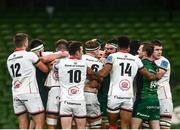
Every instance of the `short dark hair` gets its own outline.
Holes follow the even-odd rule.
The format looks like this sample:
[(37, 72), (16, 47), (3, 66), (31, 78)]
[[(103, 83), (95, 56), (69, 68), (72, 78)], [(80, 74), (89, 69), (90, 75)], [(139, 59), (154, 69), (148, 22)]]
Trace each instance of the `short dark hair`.
[(57, 50), (62, 50), (60, 49), (67, 50), (68, 48), (68, 41), (64, 39), (59, 39), (55, 44), (56, 51)]
[(133, 55), (137, 55), (139, 53), (137, 52), (141, 44), (139, 40), (134, 40), (130, 42), (130, 47), (129, 45), (130, 49), (130, 52), (129, 53)]
[(29, 49), (32, 49), (40, 45), (44, 44), (44, 42), (42, 40), (38, 39), (35, 39), (31, 40), (29, 47)]
[(159, 40), (152, 40), (151, 43), (155, 46), (162, 46), (162, 42)]
[(76, 51), (80, 50), (81, 45), (82, 47), (82, 42), (78, 41), (71, 41), (69, 45), (68, 50), (70, 55), (75, 55)]
[(23, 45), (26, 41), (28, 39), (28, 35), (24, 33), (18, 33), (14, 36), (13, 40), (15, 44), (16, 47), (22, 47)]
[(127, 49), (128, 48), (130, 43), (130, 39), (126, 36), (121, 36), (117, 37), (117, 42), (119, 47), (122, 48)]
[(146, 43), (145, 45), (144, 43), (143, 52), (144, 50), (149, 58), (153, 53), (154, 51), (154, 45), (151, 43)]

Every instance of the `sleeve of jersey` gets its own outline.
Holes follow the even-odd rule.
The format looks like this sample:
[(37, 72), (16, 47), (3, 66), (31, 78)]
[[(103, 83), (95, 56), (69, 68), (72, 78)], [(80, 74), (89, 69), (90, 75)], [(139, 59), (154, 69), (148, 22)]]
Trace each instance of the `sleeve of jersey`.
[(166, 71), (167, 71), (169, 63), (167, 61), (163, 60), (162, 60), (159, 67), (160, 68)]
[(33, 64), (37, 64), (40, 60), (38, 56), (32, 52), (29, 53), (29, 57), (30, 57)]
[(60, 62), (60, 60), (56, 60), (56, 61), (53, 66), (54, 70), (58, 70), (58, 66)]
[(144, 68), (144, 66), (141, 60), (137, 57), (137, 62), (138, 68), (139, 70), (143, 68)]
[(107, 57), (107, 61), (106, 64), (111, 64), (112, 66), (113, 62), (113, 58), (112, 55), (110, 55)]

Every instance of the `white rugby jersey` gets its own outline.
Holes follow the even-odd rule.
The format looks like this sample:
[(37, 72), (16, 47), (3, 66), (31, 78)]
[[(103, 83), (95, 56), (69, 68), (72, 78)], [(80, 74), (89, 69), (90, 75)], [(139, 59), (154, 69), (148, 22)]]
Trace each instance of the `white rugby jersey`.
[(133, 92), (133, 81), (136, 74), (138, 70), (139, 69), (143, 68), (143, 64), (139, 58), (128, 53), (126, 52), (128, 51), (122, 51), (124, 52), (119, 52), (111, 54), (107, 57), (107, 62), (108, 64), (112, 64), (112, 69), (110, 73), (110, 85), (108, 95), (112, 95), (120, 97), (134, 97)]
[(96, 72), (102, 69), (103, 68), (103, 64), (96, 58), (92, 56), (88, 55), (82, 55), (82, 60), (84, 60), (86, 62), (87, 66), (91, 68), (94, 72)]
[(162, 69), (166, 71), (166, 72), (161, 79), (157, 82), (158, 84), (158, 95), (159, 99), (161, 99), (172, 98), (170, 86), (169, 82), (170, 78), (170, 70), (171, 72), (170, 67), (170, 63), (167, 58), (166, 58), (162, 56), (160, 56), (162, 57), (154, 62), (158, 65), (156, 66), (158, 66)]
[(15, 95), (27, 93), (39, 93), (39, 91), (36, 78), (36, 70), (34, 64), (36, 64), (39, 60), (38, 56), (32, 52), (28, 52), (24, 50), (19, 49), (15, 49), (18, 50), (14, 52), (8, 57), (7, 62), (8, 72), (9, 70), (10, 75), (12, 78), (12, 91), (13, 95)]
[(61, 93), (60, 95), (61, 101), (75, 100), (73, 101), (80, 100), (85, 100), (84, 93), (84, 85), (86, 78), (87, 69), (87, 65), (86, 65), (85, 61), (76, 59), (71, 59), (71, 57), (67, 59), (59, 59), (57, 63), (55, 65), (55, 69), (58, 69), (59, 79), (60, 86), (61, 88)]
[[(55, 87), (60, 86), (59, 83), (59, 81), (58, 72), (56, 68), (55, 70), (53, 66), (49, 73), (46, 79), (44, 86), (49, 87)], [(63, 52), (59, 51), (58, 52), (54, 52), (54, 53), (55, 54), (59, 54)], [(53, 54), (53, 53), (49, 53), (48, 55)]]

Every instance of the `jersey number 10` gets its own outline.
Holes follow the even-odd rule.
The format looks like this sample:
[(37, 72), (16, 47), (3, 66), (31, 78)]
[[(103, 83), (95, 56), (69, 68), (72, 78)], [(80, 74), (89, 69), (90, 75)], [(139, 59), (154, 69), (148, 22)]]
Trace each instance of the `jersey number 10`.
[(69, 81), (71, 83), (75, 83), (73, 82), (78, 83), (81, 81), (81, 71), (79, 70), (70, 70), (67, 72), (71, 75), (68, 76), (70, 76)]

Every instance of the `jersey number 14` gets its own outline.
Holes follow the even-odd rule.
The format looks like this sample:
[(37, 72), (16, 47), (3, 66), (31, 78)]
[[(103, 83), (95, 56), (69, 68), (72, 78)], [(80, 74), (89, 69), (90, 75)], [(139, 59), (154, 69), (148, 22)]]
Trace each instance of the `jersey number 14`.
[(126, 63), (121, 63), (119, 64), (121, 67), (121, 76), (124, 76), (124, 74), (128, 74), (128, 76), (131, 76), (131, 71), (132, 65), (131, 67), (130, 63), (127, 63), (126, 67), (124, 64)]

